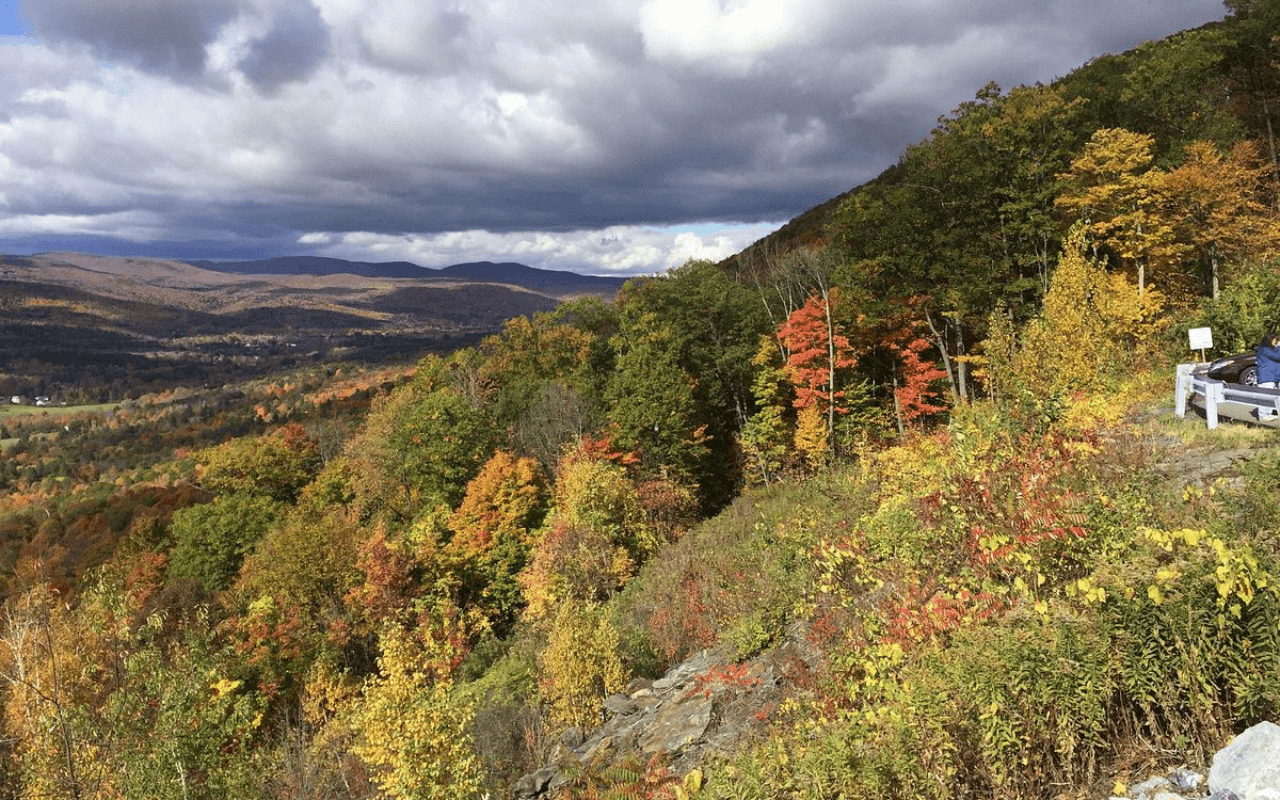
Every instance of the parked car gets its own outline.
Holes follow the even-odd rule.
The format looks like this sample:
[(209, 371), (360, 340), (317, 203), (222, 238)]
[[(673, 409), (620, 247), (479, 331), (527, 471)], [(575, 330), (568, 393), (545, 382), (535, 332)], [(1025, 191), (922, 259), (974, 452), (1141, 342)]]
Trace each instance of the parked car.
[(1256, 386), (1258, 382), (1255, 353), (1251, 350), (1246, 352), (1215, 360), (1209, 366), (1206, 372), (1208, 377), (1218, 380), (1250, 386)]

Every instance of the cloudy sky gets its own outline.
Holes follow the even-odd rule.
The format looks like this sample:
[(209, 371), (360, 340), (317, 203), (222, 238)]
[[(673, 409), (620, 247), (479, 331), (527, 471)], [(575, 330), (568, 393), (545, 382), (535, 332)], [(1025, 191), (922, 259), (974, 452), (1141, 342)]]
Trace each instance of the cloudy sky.
[(692, 257), (722, 258), (739, 250), (803, 211), (877, 175), (944, 115), (992, 79), (1004, 87), (1052, 80), (1089, 59), (1224, 16), (1218, 0), (0, 0), (0, 252), (18, 254), (55, 250), (192, 258), (247, 258), (304, 254), (376, 261), (405, 260), (434, 267), (470, 260), (513, 260), (544, 268), (606, 274), (659, 273)]

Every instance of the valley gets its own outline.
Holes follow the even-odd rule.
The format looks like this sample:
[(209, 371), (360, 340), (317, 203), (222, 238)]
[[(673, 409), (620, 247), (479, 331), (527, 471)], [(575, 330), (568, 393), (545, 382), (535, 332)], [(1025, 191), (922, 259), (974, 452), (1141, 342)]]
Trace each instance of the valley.
[(364, 265), (349, 265), (368, 274), (333, 272), (346, 262), (327, 261), (328, 273), (267, 273), (257, 274), (210, 269), (175, 261), (100, 257), (78, 254), (0, 257), (0, 396), (47, 396), (58, 402), (102, 402), (190, 385), (211, 387), (305, 365), (349, 361), (363, 363), (410, 363), (428, 352), (447, 353), (498, 330), (506, 319), (552, 310), (561, 299), (587, 295), (610, 297), (622, 279), (580, 278), (523, 267), (514, 277), (537, 284), (539, 289), (501, 280), (505, 273), (472, 265), (484, 275), (470, 278), (466, 269), (456, 269), (444, 278), (424, 269), (422, 278), (406, 277), (403, 265), (381, 276)]

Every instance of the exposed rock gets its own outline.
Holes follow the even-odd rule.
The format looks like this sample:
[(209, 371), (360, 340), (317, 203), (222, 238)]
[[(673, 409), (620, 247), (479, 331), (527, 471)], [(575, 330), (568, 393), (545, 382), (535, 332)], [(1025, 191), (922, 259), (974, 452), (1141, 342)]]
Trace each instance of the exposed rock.
[(1168, 775), (1168, 779), (1173, 785), (1175, 791), (1183, 792), (1187, 792), (1198, 789), (1205, 782), (1205, 777), (1199, 773), (1185, 767), (1178, 767)]
[(1172, 788), (1173, 784), (1166, 778), (1157, 776), (1149, 779), (1135, 786), (1131, 787), (1130, 794), (1135, 797), (1142, 797), (1145, 795), (1151, 795), (1157, 792), (1166, 791)]
[(604, 702), (604, 707), (606, 711), (612, 715), (618, 716), (622, 716), (633, 713), (638, 709), (636, 702), (626, 695), (616, 694), (606, 698)]
[(727, 650), (706, 649), (673, 668), (656, 681), (631, 681), (625, 694), (612, 695), (603, 702), (609, 717), (601, 727), (584, 738), (574, 729), (560, 736), (554, 763), (520, 780), (513, 789), (515, 800), (532, 800), (565, 784), (574, 770), (629, 753), (645, 759), (658, 755), (679, 775), (702, 764), (715, 753), (730, 753), (767, 723), (793, 670), (812, 670), (816, 651), (807, 644), (801, 628), (794, 629), (783, 644), (762, 657), (738, 664)]
[(1126, 797), (1114, 797), (1109, 800), (1280, 800), (1280, 726), (1264, 721), (1245, 731), (1214, 756), (1206, 787), (1205, 776), (1187, 767), (1180, 767), (1162, 776), (1154, 776), (1131, 787)]
[(552, 767), (544, 767), (544, 768), (523, 777), (516, 783), (513, 789), (513, 795), (517, 798), (530, 798), (537, 797), (547, 791), (557, 773), (556, 769)]
[(713, 704), (710, 698), (700, 696), (687, 701), (667, 703), (658, 709), (656, 714), (638, 743), (641, 751), (647, 754), (676, 754), (701, 740), (710, 724)]
[(1225, 748), (1215, 755), (1209, 774), (1209, 788), (1211, 792), (1231, 791), (1244, 800), (1280, 800), (1280, 727), (1270, 722), (1262, 722), (1241, 733)]
[(575, 748), (581, 745), (585, 738), (580, 728), (576, 726), (572, 726), (563, 730), (558, 739), (559, 744), (563, 747), (570, 748)]

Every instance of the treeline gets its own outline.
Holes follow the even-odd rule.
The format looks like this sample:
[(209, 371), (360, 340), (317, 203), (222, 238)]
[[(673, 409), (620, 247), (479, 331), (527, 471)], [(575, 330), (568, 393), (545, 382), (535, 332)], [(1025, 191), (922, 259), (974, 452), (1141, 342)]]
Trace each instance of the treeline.
[[(1088, 232), (1090, 254), (1107, 262), (1109, 271), (1126, 275), (1139, 292), (1155, 288), (1171, 308), (1188, 309), (1205, 296), (1214, 297), (1250, 263), (1264, 263), (1276, 250), (1277, 151), (1274, 114), (1280, 89), (1277, 3), (1227, 2), (1232, 15), (1222, 22), (1149, 43), (1127, 54), (1101, 57), (1052, 84), (1016, 88), (1006, 94), (991, 84), (940, 121), (929, 138), (907, 149), (897, 164), (872, 182), (798, 220), (724, 264), (744, 280), (773, 287), (781, 274), (811, 272), (787, 263), (796, 247), (828, 253), (827, 279), (846, 293), (844, 319), (851, 330), (902, 315), (924, 328), (957, 396), (982, 394), (968, 374), (996, 311), (1019, 325), (1035, 314), (1051, 279), (1068, 229), (1078, 222)], [(866, 364), (871, 379), (892, 385), (892, 373)], [(782, 314), (796, 305), (774, 290)]]
[[(1076, 640), (1102, 680), (1100, 630), (1140, 634), (1128, 611), (1173, 625), (1157, 597), (1178, 592), (1168, 576), (1128, 606), (1101, 605), (1124, 592), (1116, 574), (1095, 585), (1094, 571), (1167, 544), (1196, 576), (1236, 569), (1220, 596), (1239, 605), (1265, 586), (1265, 554), (1181, 532), (1133, 535), (1153, 508), (1176, 519), (1175, 506), (1126, 484), (1124, 496), (1106, 496), (1127, 463), (1100, 459), (1103, 416), (1080, 412), (1081, 398), (1162, 357), (1169, 330), (1208, 318), (1234, 343), (1280, 322), (1257, 299), (1276, 296), (1276, 158), (1271, 136), (1280, 3), (1233, 3), (1229, 20), (1088, 65), (1052, 86), (983, 90), (878, 180), (851, 193), (804, 248), (757, 246), (724, 269), (702, 261), (625, 285), (612, 304), (587, 299), (507, 323), (501, 333), (445, 357), (431, 355), (354, 417), (336, 413), (345, 395), (327, 384), (258, 386), (246, 413), (194, 405), (153, 430), (128, 432), (186, 448), (147, 468), (148, 492), (109, 462), (79, 476), (53, 449), (78, 440), (112, 453), (100, 428), (63, 428), (66, 439), (25, 437), (5, 478), (18, 492), (29, 539), (0, 629), (5, 793), (15, 797), (472, 797), (502, 794), (517, 775), (539, 766), (561, 728), (598, 724), (605, 696), (703, 646), (729, 640), (743, 656), (772, 644), (791, 623), (828, 623), (829, 673), (782, 742), (800, 747), (802, 728), (821, 734), (813, 765), (873, 796), (899, 779), (930, 786), (935, 796), (1034, 796), (1040, 781), (1088, 774), (1110, 751), (1100, 728), (1112, 701), (1133, 736), (1167, 743), (1188, 734), (1160, 720), (1191, 703), (1199, 744), (1225, 723), (1213, 708), (1271, 709), (1276, 688), (1226, 654), (1212, 678), (1245, 673), (1257, 697), (1134, 694), (1158, 675), (1129, 659), (1136, 683), (1089, 695), (1084, 734), (1063, 724), (1032, 769), (1009, 767), (1020, 733), (968, 724), (997, 716), (1009, 685), (981, 682), (985, 624), (1014, 614), (1026, 674), (1049, 675), (1031, 634)], [(60, 534), (81, 524), (84, 541), (113, 550), (88, 580), (55, 569)], [(766, 796), (809, 796), (767, 752), (734, 767)], [(1183, 597), (1219, 645), (1254, 635), (1212, 616), (1213, 591)], [(947, 673), (989, 693), (998, 706), (929, 681)], [(602, 790), (596, 777), (564, 792), (587, 798)], [(1046, 696), (1067, 714), (1076, 685)], [(665, 777), (638, 796), (675, 796)], [(912, 752), (941, 752), (934, 764), (901, 760)], [(1180, 644), (1161, 639), (1157, 651), (1177, 656)], [(885, 711), (910, 694), (910, 714)]]

